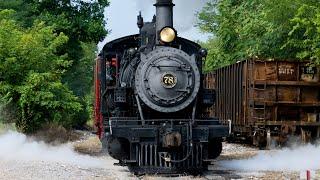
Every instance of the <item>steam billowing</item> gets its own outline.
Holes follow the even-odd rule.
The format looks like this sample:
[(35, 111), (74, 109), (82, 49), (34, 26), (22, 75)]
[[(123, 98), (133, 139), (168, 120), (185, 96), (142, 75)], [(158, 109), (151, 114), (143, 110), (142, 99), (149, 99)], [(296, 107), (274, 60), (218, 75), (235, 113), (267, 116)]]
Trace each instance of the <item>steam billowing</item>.
[[(174, 8), (174, 22), (176, 29), (180, 32), (185, 32), (191, 29), (196, 23), (197, 17), (196, 18), (196, 13), (200, 11), (205, 5), (210, 0), (173, 0), (174, 4), (177, 4)], [(137, 10), (141, 10), (144, 14), (150, 15), (150, 13), (154, 13), (154, 8), (156, 8), (152, 5), (157, 1), (155, 0), (136, 0)]]
[[(81, 155), (73, 151), (72, 147), (68, 145), (64, 145), (55, 147), (50, 146), (42, 142), (37, 142), (28, 138), (25, 135), (15, 132), (10, 131), (4, 134), (0, 134), (0, 161), (18, 161), (31, 162), (35, 161), (59, 163), (91, 168), (104, 168), (112, 166), (112, 162), (107, 162), (103, 160), (85, 155)], [(308, 145), (300, 146), (296, 146), (292, 148), (285, 148), (281, 150), (261, 151), (255, 156), (251, 158), (243, 160), (230, 160), (218, 162), (218, 165), (228, 170), (253, 171), (293, 171), (316, 170), (320, 168), (320, 145)]]
[(101, 168), (105, 167), (104, 161), (88, 156), (78, 154), (74, 152), (71, 146), (67, 145), (56, 147), (52, 147), (42, 142), (37, 142), (33, 140), (28, 138), (25, 135), (15, 132), (10, 131), (5, 134), (0, 135), (0, 161), (34, 161), (53, 162), (86, 167)]
[(227, 169), (233, 170), (254, 171), (297, 171), (312, 170), (316, 170), (320, 168), (320, 146), (316, 145), (310, 145), (309, 145), (293, 147), (294, 148), (287, 148), (280, 150), (263, 151), (259, 152), (257, 156), (244, 160), (237, 160), (223, 161), (219, 163), (222, 166)]

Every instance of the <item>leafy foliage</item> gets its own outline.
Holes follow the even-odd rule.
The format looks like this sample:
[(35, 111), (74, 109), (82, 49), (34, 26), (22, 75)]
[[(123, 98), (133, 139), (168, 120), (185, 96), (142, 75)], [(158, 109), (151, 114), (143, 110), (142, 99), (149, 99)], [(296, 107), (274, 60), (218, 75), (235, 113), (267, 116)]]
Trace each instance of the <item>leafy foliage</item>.
[(296, 15), (291, 21), (294, 25), (292, 29), (289, 33), (290, 38), (285, 46), (293, 47), (297, 49), (297, 57), (300, 59), (312, 59), (315, 63), (320, 64), (320, 9), (319, 4), (303, 4), (298, 10)]
[[(320, 27), (316, 20), (319, 15), (319, 5), (318, 1), (312, 0), (284, 0), (280, 1), (272, 0), (268, 1), (256, 0), (239, 1), (235, 0), (212, 0), (199, 14), (199, 26), (202, 31), (214, 34), (214, 38), (209, 40), (205, 45), (209, 48), (209, 59), (207, 63), (207, 69), (212, 69), (241, 60), (255, 57), (267, 59), (313, 59), (315, 63), (320, 63), (316, 58), (316, 47), (319, 32), (315, 30)], [(310, 47), (309, 40), (312, 41), (313, 47)]]
[(61, 81), (63, 75), (71, 62), (67, 60), (67, 56), (57, 54), (69, 39), (62, 33), (57, 34), (52, 27), (46, 26), (40, 22), (26, 30), (19, 26), (16, 21), (10, 19), (15, 12), (3, 9), (0, 13), (0, 96), (4, 98), (7, 102), (11, 102), (15, 103), (18, 109), (19, 122), (17, 123), (20, 129), (26, 132), (30, 132), (38, 128), (44, 122), (58, 122), (67, 126), (72, 124), (73, 115), (81, 110), (81, 106), (77, 98)]
[[(29, 52), (25, 52), (26, 56), (31, 55), (36, 56), (25, 60), (30, 62), (30, 67), (26, 68), (23, 72), (13, 71), (7, 74), (7, 76), (16, 77), (16, 82), (21, 82), (21, 79), (38, 85), (37, 87), (29, 87), (30, 89), (37, 88), (42, 91), (48, 88), (50, 92), (59, 90), (64, 93), (55, 92), (52, 99), (56, 99), (56, 104), (64, 99), (69, 100), (74, 100), (72, 95), (77, 95), (77, 102), (82, 105), (74, 112), (67, 111), (74, 119), (72, 123), (62, 113), (60, 117), (51, 115), (46, 119), (52, 119), (56, 121), (61, 121), (57, 119), (65, 118), (68, 126), (82, 126), (90, 117), (92, 103), (88, 102), (88, 95), (91, 95), (93, 80), (93, 60), (96, 55), (96, 44), (106, 36), (108, 32), (104, 27), (106, 22), (104, 20), (104, 8), (109, 5), (108, 0), (89, 1), (79, 0), (14, 0), (2, 0), (0, 3), (0, 10), (12, 9), (17, 12), (6, 15), (15, 20), (15, 29), (19, 29), (20, 34), (29, 33), (33, 30), (35, 31), (49, 28), (52, 34), (57, 34), (61, 41), (56, 47), (49, 47), (49, 49), (54, 50), (53, 55), (61, 59), (56, 61), (50, 58), (50, 54), (44, 57), (48, 52), (33, 48), (28, 49)], [(26, 88), (14, 91), (18, 94), (23, 92), (27, 94), (24, 103), (19, 103), (20, 106), (25, 105), (30, 109), (39, 107), (29, 105), (28, 102), (41, 101), (37, 99), (33, 100), (32, 90)], [(51, 109), (47, 114), (53, 113), (61, 108), (67, 108), (67, 104), (60, 107), (52, 104), (47, 108)], [(23, 69), (17, 59), (13, 58), (10, 63), (16, 64), (11, 68)], [(34, 44), (30, 44), (30, 46), (41, 44), (42, 39), (35, 39)], [(43, 62), (46, 66), (43, 66), (40, 61), (36, 63), (31, 63), (42, 58)], [(28, 74), (29, 70), (39, 74), (36, 75), (32, 74)], [(36, 77), (39, 80), (43, 79), (43, 82), (34, 81)], [(36, 30), (35, 24), (42, 27)], [(45, 84), (48, 79), (53, 83)], [(13, 42), (21, 38), (13, 35), (16, 39)], [(52, 61), (56, 63), (49, 63), (45, 61)], [(53, 82), (58, 82), (61, 84), (54, 84)], [(17, 102), (17, 98), (11, 101)], [(64, 97), (65, 93), (70, 95)], [(28, 32), (23, 31), (28, 28)], [(4, 72), (2, 68), (0, 72)], [(54, 74), (51, 70), (55, 70)], [(25, 86), (29, 86), (26, 82)], [(43, 86), (39, 84), (44, 83)], [(13, 87), (6, 87), (9, 89)]]
[(16, 1), (8, 0), (2, 0), (0, 3), (0, 9), (12, 9), (16, 11), (15, 18), (25, 27), (29, 27), (33, 25), (34, 20), (40, 20), (46, 23), (47, 25), (54, 26), (55, 31), (60, 32), (64, 32), (70, 39), (85, 42), (97, 42), (101, 40), (107, 33), (104, 27), (105, 23), (104, 18), (104, 8), (109, 5), (108, 0), (89, 1), (77, 0), (14, 0)]
[(72, 63), (63, 77), (63, 82), (67, 84), (74, 94), (78, 96), (83, 108), (77, 115), (76, 119), (78, 121), (77, 126), (84, 125), (87, 120), (92, 116), (88, 113), (91, 108), (91, 104), (86, 103), (86, 96), (91, 93), (93, 81), (93, 65), (96, 54), (96, 44), (106, 36), (107, 32), (104, 27), (105, 23), (104, 18), (104, 8), (110, 4), (107, 0), (92, 1), (74, 0), (44, 0), (40, 2), (37, 0), (29, 0), (30, 3), (39, 14), (38, 18), (47, 23), (48, 25), (53, 26), (56, 32), (62, 32), (68, 36), (69, 40), (65, 45), (61, 54), (67, 54), (69, 59)]

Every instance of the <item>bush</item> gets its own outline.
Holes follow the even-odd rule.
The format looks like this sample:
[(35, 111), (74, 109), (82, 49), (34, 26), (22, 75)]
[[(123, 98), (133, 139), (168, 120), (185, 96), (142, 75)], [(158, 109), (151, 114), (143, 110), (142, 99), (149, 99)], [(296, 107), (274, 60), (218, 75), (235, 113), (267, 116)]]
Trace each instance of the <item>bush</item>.
[(73, 119), (81, 109), (81, 106), (77, 99), (67, 87), (60, 82), (55, 81), (55, 78), (49, 73), (44, 73), (38, 74), (33, 72), (27, 79), (25, 84), (19, 88), (20, 97), (19, 101), (19, 106), (21, 110), (22, 115), (17, 124), (19, 128), (27, 132), (32, 132), (40, 128), (42, 124), (50, 122), (56, 123), (68, 128), (72, 127), (74, 122)]
[(82, 108), (77, 97), (69, 90), (67, 86), (63, 84), (61, 80), (67, 68), (70, 66), (71, 62), (67, 60), (66, 55), (60, 55), (58, 52), (69, 39), (62, 33), (58, 34), (54, 33), (54, 29), (45, 25), (41, 22), (37, 22), (34, 26), (28, 29), (24, 29), (18, 25), (15, 21), (10, 18), (14, 11), (4, 10), (0, 12), (0, 95), (6, 104), (10, 104), (16, 108), (17, 128), (24, 132), (32, 132), (40, 128), (42, 124), (52, 122), (68, 127), (72, 127), (74, 122), (74, 117)]

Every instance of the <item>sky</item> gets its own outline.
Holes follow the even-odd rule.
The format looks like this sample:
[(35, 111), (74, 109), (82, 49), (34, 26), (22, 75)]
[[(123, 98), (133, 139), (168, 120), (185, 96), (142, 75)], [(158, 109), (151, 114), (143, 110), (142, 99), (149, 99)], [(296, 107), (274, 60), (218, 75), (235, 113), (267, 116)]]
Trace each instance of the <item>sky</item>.
[[(139, 11), (141, 11), (145, 22), (151, 21), (153, 16), (155, 13), (155, 8), (153, 5), (155, 2), (155, 0), (111, 0), (110, 6), (105, 10), (105, 15), (107, 23), (106, 28), (111, 31), (110, 33), (103, 42), (99, 43), (99, 49), (101, 49), (105, 43), (118, 38), (129, 35), (138, 33), (138, 28), (136, 24)], [(200, 11), (202, 8), (209, 0), (172, 0), (176, 5), (174, 8), (174, 26), (177, 31), (179, 36), (192, 40), (206, 41), (210, 35), (201, 33), (196, 26), (196, 13)]]

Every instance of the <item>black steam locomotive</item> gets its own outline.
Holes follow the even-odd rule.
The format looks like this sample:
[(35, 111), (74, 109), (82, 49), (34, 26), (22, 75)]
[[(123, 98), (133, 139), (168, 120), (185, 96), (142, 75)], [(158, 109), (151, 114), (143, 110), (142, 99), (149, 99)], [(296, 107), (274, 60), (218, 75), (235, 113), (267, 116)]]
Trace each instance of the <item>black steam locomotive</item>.
[(140, 30), (140, 34), (124, 37), (107, 43), (104, 47), (96, 62), (95, 87), (95, 94), (96, 98), (95, 111), (96, 126), (104, 148), (108, 151), (109, 155), (119, 161), (119, 165), (127, 165), (131, 171), (138, 174), (149, 173), (198, 173), (206, 169), (209, 163), (221, 153), (222, 147), (222, 137), (228, 135), (228, 128), (220, 124), (218, 120), (206, 114), (205, 108), (214, 105), (215, 95), (213, 90), (203, 88), (202, 64), (207, 54), (206, 50), (201, 48), (197, 43), (178, 37), (173, 25), (173, 5), (172, 0), (156, 0), (156, 15), (151, 22), (144, 22), (140, 13), (137, 24)]

